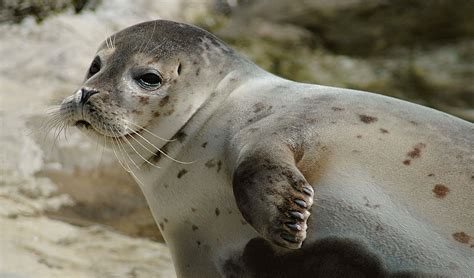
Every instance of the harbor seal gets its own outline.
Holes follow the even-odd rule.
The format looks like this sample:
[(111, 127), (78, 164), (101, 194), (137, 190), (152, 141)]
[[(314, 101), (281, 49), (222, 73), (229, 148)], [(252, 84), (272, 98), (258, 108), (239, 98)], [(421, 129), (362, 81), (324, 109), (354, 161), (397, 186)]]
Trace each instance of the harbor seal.
[(474, 273), (474, 176), (473, 167), (474, 127), (471, 123), (435, 110), (392, 98), (366, 92), (293, 82), (268, 73), (237, 53), (210, 33), (190, 25), (157, 19), (129, 27), (108, 38), (99, 48), (81, 88), (61, 104), (59, 115), (64, 123), (75, 126), (113, 149), (122, 165), (135, 179), (142, 189), (156, 221), (170, 250), (178, 277), (384, 277), (435, 276), (468, 277)]

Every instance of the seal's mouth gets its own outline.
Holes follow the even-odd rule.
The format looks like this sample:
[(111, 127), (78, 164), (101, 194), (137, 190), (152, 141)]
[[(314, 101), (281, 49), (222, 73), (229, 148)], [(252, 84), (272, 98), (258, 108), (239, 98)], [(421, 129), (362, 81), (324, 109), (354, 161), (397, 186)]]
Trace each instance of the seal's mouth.
[(88, 122), (84, 120), (80, 120), (76, 122), (75, 122), (74, 126), (78, 127), (79, 128), (84, 128), (88, 129), (92, 128), (91, 124)]
[(121, 135), (117, 136), (113, 136), (106, 134), (104, 134), (96, 130), (92, 125), (92, 124), (84, 120), (79, 120), (74, 123), (74, 126), (80, 129), (84, 129), (91, 130), (103, 136), (116, 138), (118, 139), (135, 137), (134, 136), (141, 133), (144, 129), (142, 128), (138, 129), (140, 130), (132, 131), (131, 132)]

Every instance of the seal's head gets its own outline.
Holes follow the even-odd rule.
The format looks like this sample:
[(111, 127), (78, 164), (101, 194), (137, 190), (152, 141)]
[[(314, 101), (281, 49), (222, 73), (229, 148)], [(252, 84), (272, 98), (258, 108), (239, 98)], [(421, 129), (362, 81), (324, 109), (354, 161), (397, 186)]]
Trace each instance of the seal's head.
[(63, 101), (60, 108), (61, 117), (67, 124), (76, 126), (95, 138), (109, 137), (120, 138), (139, 135), (144, 129), (153, 130), (164, 137), (172, 137), (210, 96), (218, 83), (229, 70), (229, 62), (234, 56), (234, 52), (210, 33), (196, 27), (180, 23), (162, 20), (143, 23), (129, 27), (111, 36), (100, 47), (88, 70), (83, 86), (74, 94)]

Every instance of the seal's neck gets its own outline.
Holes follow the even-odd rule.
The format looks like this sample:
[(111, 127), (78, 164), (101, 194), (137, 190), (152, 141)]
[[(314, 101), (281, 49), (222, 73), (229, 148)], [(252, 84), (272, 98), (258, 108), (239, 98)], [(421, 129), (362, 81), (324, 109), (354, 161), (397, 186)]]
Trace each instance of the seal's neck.
[[(200, 127), (215, 110), (219, 108), (232, 93), (242, 86), (244, 86), (256, 79), (269, 74), (251, 62), (243, 58), (239, 57), (225, 63), (221, 63), (214, 69), (201, 70), (200, 81), (190, 82), (193, 86), (189, 85), (189, 97), (173, 102), (175, 113), (165, 119), (161, 120), (148, 128), (152, 132), (162, 138), (168, 138), (172, 141), (162, 140), (150, 134), (142, 134), (142, 137), (152, 143), (157, 151), (154, 154), (137, 146), (129, 152), (130, 159), (134, 160), (134, 164), (144, 166), (144, 170), (146, 171), (150, 163), (146, 162), (143, 158), (152, 163), (158, 162), (159, 158), (167, 155), (171, 148), (179, 147), (183, 136), (191, 136), (198, 131)], [(203, 80), (209, 80), (208, 84), (201, 81)]]

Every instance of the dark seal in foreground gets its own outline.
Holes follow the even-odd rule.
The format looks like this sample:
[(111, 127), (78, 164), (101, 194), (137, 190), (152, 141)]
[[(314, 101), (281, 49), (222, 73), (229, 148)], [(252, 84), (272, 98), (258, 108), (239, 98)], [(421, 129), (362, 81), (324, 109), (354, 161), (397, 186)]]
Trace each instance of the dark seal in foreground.
[(474, 128), (472, 124), (441, 112), (395, 99), (365, 92), (292, 82), (270, 74), (239, 55), (211, 34), (199, 28), (179, 23), (159, 20), (132, 26), (110, 37), (100, 47), (81, 88), (61, 104), (60, 112), (63, 122), (77, 127), (114, 150), (120, 162), (140, 185), (172, 254), (176, 270), (180, 277), (375, 277), (422, 275), (447, 275), (453, 277), (467, 277), (474, 273), (474, 175), (473, 170)]

